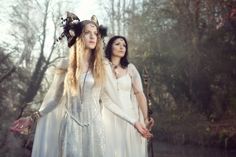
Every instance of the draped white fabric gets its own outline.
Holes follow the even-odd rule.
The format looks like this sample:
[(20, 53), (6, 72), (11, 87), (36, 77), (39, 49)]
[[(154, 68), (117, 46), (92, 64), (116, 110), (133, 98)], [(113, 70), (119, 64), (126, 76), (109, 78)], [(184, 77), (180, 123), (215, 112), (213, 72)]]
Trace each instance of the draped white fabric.
[[(99, 103), (100, 96), (102, 90), (111, 99), (113, 103), (107, 104), (107, 108), (118, 115), (128, 123), (133, 124), (137, 119), (125, 113), (119, 106), (121, 102), (118, 97), (115, 91), (115, 86), (112, 81), (110, 67), (108, 62), (104, 62), (107, 74), (106, 82), (103, 88), (94, 86), (94, 79), (91, 72), (89, 71), (85, 80), (83, 98), (82, 105), (79, 96), (73, 96), (69, 94), (63, 95), (65, 72), (59, 72), (55, 74), (54, 80), (39, 110), (43, 117), (39, 120), (37, 125), (33, 147), (32, 157), (60, 157), (58, 156), (67, 157), (105, 157), (106, 148), (104, 127), (101, 115), (101, 107)], [(57, 67), (57, 69), (66, 70), (67, 64), (68, 66), (67, 60), (62, 60)], [(80, 77), (81, 85), (84, 80), (85, 75)]]
[[(102, 116), (105, 127), (106, 141), (107, 145), (106, 149), (106, 156), (113, 157), (147, 157), (147, 142), (137, 131), (134, 127), (116, 115), (106, 108), (107, 104), (111, 104), (113, 103), (109, 97), (105, 92), (102, 96), (102, 103), (105, 106), (102, 113)], [(113, 78), (113, 82), (116, 86), (115, 88), (121, 102), (119, 106), (122, 110), (135, 119), (140, 119), (138, 120), (144, 123), (142, 112), (139, 110), (138, 103), (134, 94), (134, 89), (136, 93), (137, 92), (143, 92), (142, 83), (141, 78), (137, 70), (133, 64), (129, 64), (128, 69), (128, 73), (125, 75), (117, 79)]]

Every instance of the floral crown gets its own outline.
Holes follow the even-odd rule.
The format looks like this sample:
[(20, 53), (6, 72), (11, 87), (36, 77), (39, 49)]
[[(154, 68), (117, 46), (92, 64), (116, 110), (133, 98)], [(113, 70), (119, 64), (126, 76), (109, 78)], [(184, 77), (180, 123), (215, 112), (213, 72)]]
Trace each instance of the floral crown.
[(58, 37), (57, 41), (58, 41), (65, 37), (67, 38), (68, 46), (69, 47), (71, 47), (75, 42), (77, 37), (81, 35), (83, 29), (86, 24), (91, 23), (95, 24), (97, 26), (99, 33), (103, 39), (106, 35), (107, 37), (107, 27), (102, 26), (104, 25), (99, 25), (98, 21), (95, 15), (94, 14), (91, 18), (91, 20), (87, 20), (81, 21), (80, 20), (75, 14), (68, 12), (67, 11), (67, 16), (65, 19), (61, 18), (62, 22), (63, 31), (59, 37)]

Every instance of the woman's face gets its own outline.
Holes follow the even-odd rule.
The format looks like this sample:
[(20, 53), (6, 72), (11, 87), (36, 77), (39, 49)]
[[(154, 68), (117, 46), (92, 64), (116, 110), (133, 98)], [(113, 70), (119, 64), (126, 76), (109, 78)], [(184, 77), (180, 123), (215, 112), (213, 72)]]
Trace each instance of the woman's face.
[(85, 29), (84, 32), (84, 37), (83, 37), (85, 45), (85, 48), (90, 49), (94, 49), (96, 47), (98, 35), (97, 27), (94, 24), (90, 23), (86, 25), (84, 29)]
[(125, 41), (121, 38), (118, 38), (113, 42), (112, 47), (112, 56), (119, 57), (121, 58), (124, 57), (124, 56), (126, 52), (126, 45)]

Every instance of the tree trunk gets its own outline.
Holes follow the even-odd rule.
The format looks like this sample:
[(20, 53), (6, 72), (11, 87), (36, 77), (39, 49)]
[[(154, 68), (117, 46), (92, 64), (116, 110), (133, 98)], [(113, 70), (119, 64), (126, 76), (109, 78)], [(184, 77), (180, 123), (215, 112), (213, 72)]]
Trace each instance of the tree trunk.
[(48, 14), (48, 10), (50, 1), (47, 1), (45, 4), (45, 13), (43, 21), (43, 29), (42, 36), (43, 36), (41, 44), (40, 55), (38, 59), (37, 63), (32, 76), (30, 80), (30, 82), (24, 97), (23, 98), (20, 102), (20, 104), (23, 104), (20, 110), (20, 113), (18, 117), (21, 117), (24, 110), (27, 106), (27, 103), (31, 102), (33, 100), (37, 93), (40, 88), (40, 86), (46, 71), (49, 65), (49, 62), (46, 62), (44, 54), (45, 43), (46, 39), (46, 31)]

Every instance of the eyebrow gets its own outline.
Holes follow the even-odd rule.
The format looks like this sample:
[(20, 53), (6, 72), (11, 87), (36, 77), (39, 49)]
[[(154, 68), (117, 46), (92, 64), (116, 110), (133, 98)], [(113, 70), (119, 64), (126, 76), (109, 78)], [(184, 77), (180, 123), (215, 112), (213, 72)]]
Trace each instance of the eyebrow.
[(93, 27), (97, 27), (95, 25), (91, 24), (89, 24), (89, 26)]
[(118, 40), (116, 41), (115, 42), (115, 43), (122, 42), (122, 41), (126, 44), (127, 43), (123, 40)]
[(98, 33), (98, 30), (90, 30), (87, 28), (86, 27), (85, 32), (94, 32)]

